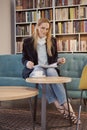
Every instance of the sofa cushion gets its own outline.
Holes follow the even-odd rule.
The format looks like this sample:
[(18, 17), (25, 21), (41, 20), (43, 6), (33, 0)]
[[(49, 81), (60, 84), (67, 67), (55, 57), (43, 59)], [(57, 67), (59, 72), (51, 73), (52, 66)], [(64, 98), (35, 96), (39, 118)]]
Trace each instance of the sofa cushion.
[[(81, 96), (81, 91), (80, 90), (76, 91), (78, 90), (71, 90), (73, 91), (68, 90), (68, 96), (71, 98), (75, 99), (79, 99)], [(87, 94), (85, 90), (83, 93), (83, 98), (87, 98)]]
[(77, 53), (73, 53), (75, 54), (69, 53), (71, 54), (59, 54), (59, 57), (65, 57), (66, 59), (66, 63), (60, 66), (60, 75), (67, 76), (75, 78), (80, 78), (81, 76), (81, 75), (83, 68), (87, 63), (87, 54), (83, 53), (82, 54), (80, 53), (81, 54)]
[(80, 78), (72, 78), (72, 81), (66, 84), (66, 88), (69, 90), (79, 90), (79, 86)]
[(0, 86), (31, 86), (31, 84), (27, 83), (23, 78), (19, 77), (0, 77)]
[(0, 77), (22, 77), (22, 72), (23, 66), (21, 61), (21, 57), (22, 55), (21, 54), (15, 55), (17, 54), (13, 55), (15, 54), (11, 55), (0, 55)]

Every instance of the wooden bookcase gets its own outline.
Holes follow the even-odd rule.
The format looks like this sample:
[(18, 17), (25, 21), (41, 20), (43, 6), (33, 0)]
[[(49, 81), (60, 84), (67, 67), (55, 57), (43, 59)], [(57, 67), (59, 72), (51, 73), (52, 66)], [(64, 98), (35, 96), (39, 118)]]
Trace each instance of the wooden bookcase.
[(16, 38), (15, 53), (21, 53), (22, 49), (23, 39), (31, 35), (35, 27), (38, 18), (45, 17), (49, 19), (52, 25), (52, 35), (56, 37), (57, 39), (58, 47), (58, 51), (63, 53), (64, 52), (87, 52), (87, 1), (85, 0), (15, 0), (15, 31), (16, 29), (15, 38)]

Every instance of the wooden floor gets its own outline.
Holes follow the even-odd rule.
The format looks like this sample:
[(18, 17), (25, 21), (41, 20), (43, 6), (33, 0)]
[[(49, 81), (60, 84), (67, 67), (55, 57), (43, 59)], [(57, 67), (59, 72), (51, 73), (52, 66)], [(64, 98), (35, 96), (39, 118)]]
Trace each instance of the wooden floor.
[[(26, 108), (21, 109), (17, 108), (11, 109), (13, 108), (1, 108), (0, 111), (0, 130), (32, 130), (32, 119), (30, 111), (29, 112), (28, 108), (24, 109)], [(47, 126), (48, 126), (47, 130), (72, 130), (76, 130), (76, 125), (72, 125), (71, 127), (67, 127), (65, 126), (69, 125), (69, 120), (65, 120), (61, 114), (57, 111), (53, 104), (47, 104)], [(79, 130), (87, 130), (87, 105), (85, 108), (84, 104), (83, 104), (81, 116), (81, 119), (82, 123)], [(41, 130), (40, 124), (39, 125), (38, 122), (40, 123), (41, 120), (40, 117), (40, 112), (41, 114), (40, 109), (41, 109), (40, 107), (40, 103), (39, 101), (38, 109), (37, 118), (37, 122), (35, 129), (36, 130)], [(71, 102), (76, 113), (78, 115), (79, 100), (72, 100)], [(57, 126), (59, 126), (57, 128), (55, 128), (53, 127)], [(60, 125), (63, 128), (59, 128)], [(50, 128), (51, 126), (52, 128)]]

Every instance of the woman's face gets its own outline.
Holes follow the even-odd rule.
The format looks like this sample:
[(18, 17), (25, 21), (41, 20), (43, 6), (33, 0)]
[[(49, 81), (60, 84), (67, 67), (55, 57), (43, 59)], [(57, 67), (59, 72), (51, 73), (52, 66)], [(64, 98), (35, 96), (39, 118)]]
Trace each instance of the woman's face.
[(40, 38), (42, 38), (46, 36), (47, 36), (47, 34), (49, 30), (49, 23), (43, 23), (39, 26), (38, 27), (38, 34)]

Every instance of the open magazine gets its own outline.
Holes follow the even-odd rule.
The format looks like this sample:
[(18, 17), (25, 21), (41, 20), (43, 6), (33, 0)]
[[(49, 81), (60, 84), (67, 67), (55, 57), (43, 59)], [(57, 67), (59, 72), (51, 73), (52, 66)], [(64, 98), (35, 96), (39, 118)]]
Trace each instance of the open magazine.
[(32, 73), (31, 77), (45, 77), (45, 76), (42, 70), (39, 70), (39, 67), (46, 68), (57, 68), (58, 66), (57, 62), (54, 63), (49, 65), (35, 65), (34, 68), (35, 68), (33, 72)]
[(41, 67), (46, 68), (54, 68), (58, 67), (57, 62), (49, 65), (40, 65)]
[(54, 63), (47, 65), (36, 65), (33, 67), (39, 66), (45, 68), (54, 68), (58, 67), (58, 65), (56, 61), (55, 63)]

